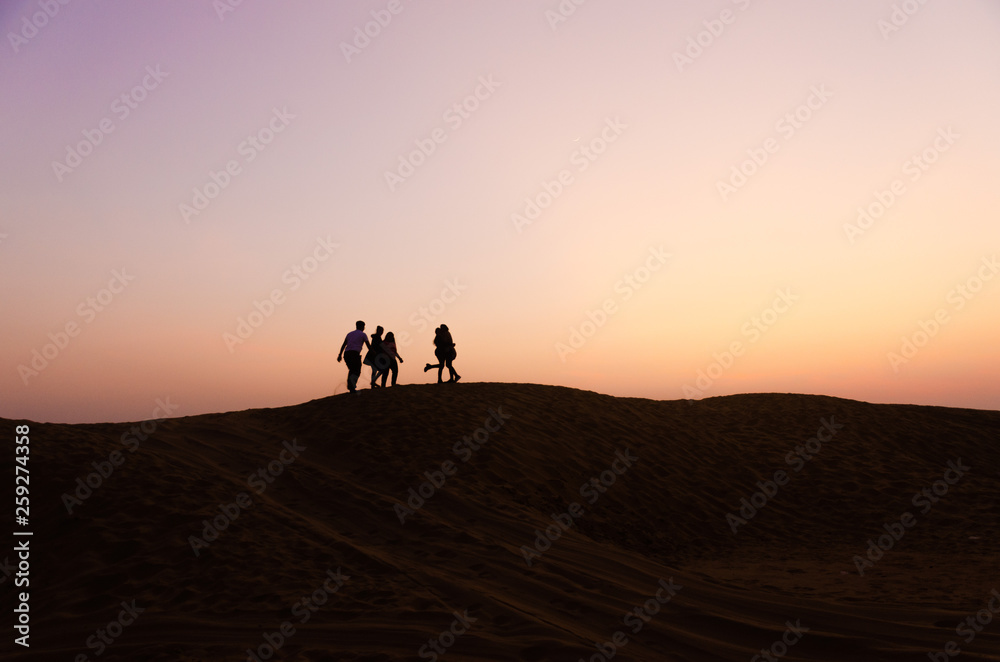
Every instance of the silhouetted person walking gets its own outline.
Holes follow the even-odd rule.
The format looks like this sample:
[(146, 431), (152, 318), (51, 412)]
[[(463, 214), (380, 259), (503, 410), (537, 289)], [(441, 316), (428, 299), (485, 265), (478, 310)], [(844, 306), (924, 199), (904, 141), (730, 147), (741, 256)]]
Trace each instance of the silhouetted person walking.
[(394, 334), (390, 331), (386, 336), (382, 346), (382, 352), (379, 357), (379, 361), (385, 364), (385, 368), (380, 368), (381, 378), (381, 386), (385, 388), (387, 378), (390, 372), (392, 376), (391, 383), (392, 387), (396, 385), (399, 367), (397, 361), (402, 364), (403, 358), (398, 354)]
[(383, 342), (382, 336), (383, 332), (383, 327), (377, 326), (376, 331), (371, 337), (370, 349), (364, 359), (363, 364), (371, 367), (371, 388), (376, 388), (376, 380), (379, 374), (384, 368), (386, 361), (381, 356), (383, 352), (382, 346)]
[(341, 362), (342, 358), (347, 364), (349, 372), (347, 380), (348, 389), (352, 394), (356, 392), (356, 386), (361, 373), (362, 364), (361, 355), (361, 350), (365, 347), (371, 348), (368, 338), (364, 331), (365, 325), (364, 321), (356, 321), (356, 330), (347, 334), (338, 354), (337, 361)]

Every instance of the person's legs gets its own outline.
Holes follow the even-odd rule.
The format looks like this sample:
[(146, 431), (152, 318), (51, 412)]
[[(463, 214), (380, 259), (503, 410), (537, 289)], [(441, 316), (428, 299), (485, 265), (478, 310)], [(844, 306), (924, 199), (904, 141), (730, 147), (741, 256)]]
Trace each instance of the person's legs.
[(394, 358), (390, 367), (390, 369), (392, 374), (391, 385), (396, 387), (398, 372), (399, 370), (398, 363)]
[(461, 377), (453, 367), (453, 362), (457, 355), (457, 354), (453, 349), (449, 355), (447, 361), (447, 365), (449, 372), (449, 381), (457, 382)]
[(353, 351), (346, 351), (344, 354), (344, 359), (347, 364), (349, 372), (347, 382), (348, 388), (352, 393), (356, 391), (356, 386), (361, 374), (361, 357), (359, 352)]
[(445, 360), (439, 348), (435, 352), (436, 357), (439, 363), (431, 367), (436, 367), (438, 370), (438, 383), (442, 383), (442, 373), (445, 366)]

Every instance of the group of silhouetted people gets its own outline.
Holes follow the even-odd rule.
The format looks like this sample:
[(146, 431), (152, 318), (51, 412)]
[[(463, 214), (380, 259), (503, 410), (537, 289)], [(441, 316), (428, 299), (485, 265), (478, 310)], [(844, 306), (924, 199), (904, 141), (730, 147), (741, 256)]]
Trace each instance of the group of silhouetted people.
[[(355, 330), (347, 334), (338, 354), (337, 362), (346, 361), (348, 369), (347, 385), (350, 393), (356, 393), (363, 365), (371, 366), (371, 389), (378, 388), (377, 380), (381, 377), (381, 387), (386, 387), (387, 380), (391, 372), (391, 385), (396, 386), (399, 366), (403, 361), (397, 350), (394, 334), (390, 332), (383, 337), (383, 327), (378, 326), (370, 341), (365, 331), (365, 322), (357, 321)], [(452, 337), (446, 325), (443, 324), (435, 330), (435, 355), (438, 360), (437, 364), (426, 364), (424, 372), (434, 368), (438, 368), (438, 383), (443, 383), (442, 372), (446, 366), (450, 372), (448, 382), (457, 382), (462, 378), (455, 370), (452, 363), (457, 355)], [(369, 348), (362, 361), (361, 353), (365, 347)]]

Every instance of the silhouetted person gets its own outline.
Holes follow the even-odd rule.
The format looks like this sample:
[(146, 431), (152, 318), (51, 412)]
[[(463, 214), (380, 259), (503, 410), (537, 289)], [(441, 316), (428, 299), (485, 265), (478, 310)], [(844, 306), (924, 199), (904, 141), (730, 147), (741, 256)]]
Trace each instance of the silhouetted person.
[(435, 330), (435, 337), (434, 341), (435, 349), (435, 355), (438, 360), (437, 364), (426, 364), (424, 370), (425, 372), (434, 368), (438, 368), (438, 383), (442, 383), (442, 371), (447, 365), (450, 377), (449, 382), (456, 382), (461, 378), (454, 369), (451, 362), (456, 358), (457, 354), (454, 343), (447, 326), (443, 324)]
[(383, 341), (382, 337), (383, 331), (383, 327), (377, 326), (376, 331), (371, 337), (370, 349), (364, 359), (363, 364), (371, 367), (371, 388), (376, 388), (376, 380), (386, 361), (380, 359), (381, 355), (383, 351), (382, 347)]
[(438, 383), (442, 383), (442, 378), (441, 373), (445, 363), (445, 351), (441, 344), (441, 328), (437, 327), (435, 330), (435, 336), (433, 341), (435, 348), (434, 353), (438, 362), (435, 364), (426, 363), (423, 371), (426, 372), (432, 369), (438, 369)]
[(397, 361), (402, 364), (403, 358), (398, 354), (394, 334), (390, 331), (386, 336), (382, 346), (382, 352), (379, 357), (379, 361), (386, 364), (384, 368), (380, 368), (381, 378), (381, 386), (385, 388), (387, 378), (390, 372), (392, 376), (391, 383), (392, 387), (396, 385), (399, 367)]
[(441, 324), (442, 336), (442, 345), (446, 348), (445, 357), (445, 364), (449, 371), (449, 382), (457, 382), (462, 378), (453, 367), (453, 360), (457, 357), (457, 352), (451, 335), (447, 325)]
[(351, 393), (356, 393), (357, 382), (360, 377), (362, 365), (361, 350), (365, 347), (371, 348), (368, 338), (364, 331), (365, 325), (364, 321), (357, 321), (355, 330), (347, 334), (338, 354), (337, 361), (341, 363), (342, 357), (347, 364), (349, 372), (347, 382), (348, 388)]

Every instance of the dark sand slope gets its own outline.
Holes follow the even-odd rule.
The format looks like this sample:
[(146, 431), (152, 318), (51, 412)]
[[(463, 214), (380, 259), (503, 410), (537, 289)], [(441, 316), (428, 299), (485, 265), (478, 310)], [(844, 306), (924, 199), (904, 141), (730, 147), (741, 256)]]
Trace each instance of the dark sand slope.
[[(783, 638), (794, 643), (781, 660), (924, 660), (953, 640), (961, 649), (961, 662), (1000, 660), (1000, 613), (967, 644), (955, 626), (988, 605), (993, 588), (1000, 590), (1000, 412), (861, 403), (828, 397), (774, 394), (719, 397), (693, 403), (622, 399), (559, 387), (504, 384), (414, 385), (323, 399), (292, 407), (165, 420), (132, 454), (120, 442), (130, 425), (31, 425), (33, 625), (30, 654), (4, 638), (0, 655), (9, 660), (246, 660), (246, 651), (285, 638), (274, 659), (315, 662), (433, 659), (426, 642), (453, 627), (461, 636), (442, 635), (443, 660), (590, 660), (604, 641), (629, 638), (614, 660), (746, 660)], [(115, 449), (124, 451), (124, 462), (69, 516), (61, 497)], [(195, 557), (189, 536), (203, 536), (204, 523), (243, 492), (253, 501)], [(402, 525), (394, 509), (449, 460), (454, 473)], [(916, 520), (860, 575), (854, 560), (907, 511)], [(554, 525), (553, 514), (573, 524), (528, 566), (521, 546), (535, 547), (536, 531)], [(280, 458), (288, 461), (271, 483), (248, 484), (248, 476)], [(823, 443), (812, 442), (815, 454), (793, 467), (785, 456), (822, 430)], [(755, 485), (781, 470), (788, 476), (764, 505)], [(726, 514), (738, 515), (743, 497), (762, 506), (734, 532)], [(579, 487), (614, 467), (621, 472), (603, 493)], [(86, 641), (100, 629), (118, 635), (99, 657)], [(107, 627), (132, 600), (142, 612), (127, 627)], [(953, 482), (937, 502), (913, 495), (947, 478)], [(483, 446), (456, 454), (452, 446), (478, 430)], [(13, 598), (9, 579), (0, 586), (8, 619)], [(655, 614), (622, 618), (648, 600)], [(319, 603), (313, 612), (299, 601), (312, 594)], [(294, 440), (306, 450), (287, 451), (282, 442)], [(958, 459), (968, 470), (945, 472)], [(575, 501), (584, 514), (564, 515)], [(788, 622), (808, 632), (787, 634)]]

